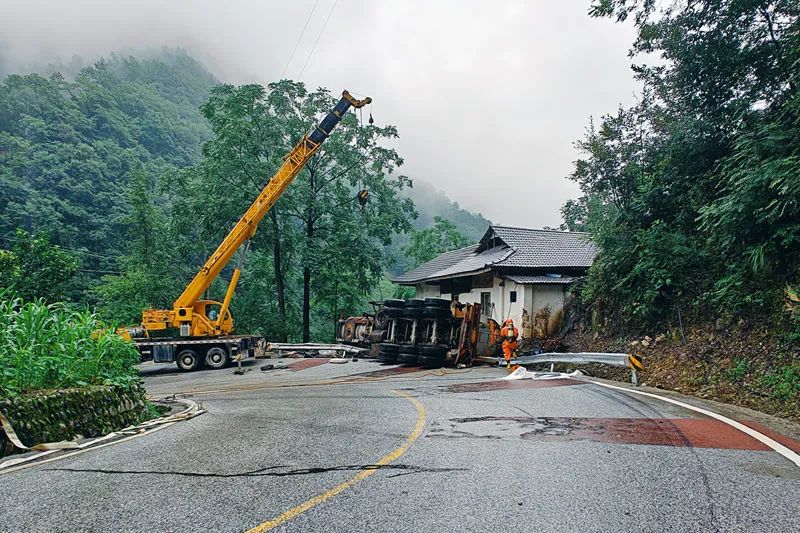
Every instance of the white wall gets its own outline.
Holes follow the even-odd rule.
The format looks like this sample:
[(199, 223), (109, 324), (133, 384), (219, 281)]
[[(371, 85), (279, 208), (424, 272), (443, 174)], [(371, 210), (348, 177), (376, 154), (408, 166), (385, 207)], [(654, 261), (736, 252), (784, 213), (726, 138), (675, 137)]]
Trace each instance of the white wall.
[(440, 289), (438, 285), (434, 285), (425, 283), (421, 283), (416, 285), (416, 298), (440, 297)]
[(539, 310), (547, 306), (549, 306), (552, 313), (555, 313), (564, 307), (564, 294), (563, 285), (553, 284), (539, 284), (537, 285), (531, 285), (533, 297), (532, 300), (533, 305), (532, 310), (534, 314)]
[[(536, 312), (549, 305), (552, 316), (562, 309), (564, 304), (564, 293), (563, 286), (553, 284), (525, 285), (495, 277), (491, 287), (481, 288), (474, 288), (469, 292), (459, 294), (459, 301), (463, 303), (481, 303), (481, 292), (490, 292), (493, 305), (492, 309), (482, 309), (483, 313), (501, 324), (508, 318), (512, 319), (524, 338), (530, 336), (533, 328), (523, 328), (523, 309), (527, 311), (529, 316), (525, 323), (532, 325)], [(416, 285), (417, 298), (439, 297), (450, 298), (449, 294), (441, 295), (439, 286), (422, 283)], [(512, 303), (510, 299), (510, 291), (516, 291), (516, 302)]]

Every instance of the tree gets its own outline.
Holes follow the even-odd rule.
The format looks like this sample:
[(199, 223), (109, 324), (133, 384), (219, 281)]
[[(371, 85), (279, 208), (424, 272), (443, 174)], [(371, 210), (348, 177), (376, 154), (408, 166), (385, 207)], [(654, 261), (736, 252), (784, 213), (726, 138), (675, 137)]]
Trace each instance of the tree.
[(770, 316), (778, 311), (783, 286), (800, 280), (800, 214), (797, 199), (800, 188), (797, 150), (800, 128), (796, 66), (800, 60), (800, 5), (793, 1), (725, 0), (656, 3), (649, 0), (600, 0), (593, 3), (590, 14), (624, 20), (632, 18), (639, 33), (630, 54), (660, 54), (661, 62), (633, 67), (645, 88), (639, 102), (591, 125), (578, 147), (584, 152), (570, 177), (580, 185), (584, 197), (567, 203), (562, 210), (567, 228), (587, 226), (602, 251), (591, 271), (584, 296), (617, 314), (621, 322), (646, 327), (671, 321), (681, 306), (690, 307), (698, 321), (708, 316)]
[[(241, 298), (234, 300), (234, 310), (242, 323), (239, 305), (247, 305), (249, 327), (276, 323), (269, 317), (277, 307), (279, 329), (266, 332), (281, 337), (294, 330), (287, 295), (298, 287), (301, 294), (301, 337), (306, 341), (311, 338), (312, 306), (317, 311), (315, 321), (327, 324), (315, 334), (329, 336), (338, 313), (349, 313), (381, 277), (385, 262), (381, 246), (389, 242), (394, 233), (409, 230), (413, 204), (397, 194), (410, 182), (406, 177), (390, 178), (402, 160), (395, 151), (382, 145), (384, 140), (397, 137), (396, 128), (362, 124), (353, 113), (348, 113), (278, 202), (253, 241), (253, 256), (268, 250), (273, 262), (268, 267), (263, 258), (251, 257), (254, 271), (271, 278), (267, 284), (275, 290), (277, 306), (270, 299), (245, 294), (256, 288), (263, 290), (266, 279), (243, 280)], [(308, 128), (315, 124), (337, 101), (325, 88), (309, 93), (302, 83), (285, 80), (263, 87), (256, 85), (216, 87), (203, 110), (215, 136), (203, 146), (203, 160), (197, 165), (174, 176), (173, 182), (188, 192), (187, 199), (175, 203), (176, 211), (198, 212), (198, 224), (183, 229), (198, 236), (194, 240), (215, 245), (254, 198)], [(360, 207), (355, 194), (363, 188), (369, 190), (369, 203)]]
[(79, 269), (79, 262), (73, 255), (52, 244), (47, 234), (41, 233), (33, 235), (19, 228), (14, 235), (10, 249), (0, 251), (0, 290), (7, 290), (10, 295), (29, 301), (40, 298), (50, 302), (65, 301), (67, 285)]
[(442, 253), (467, 246), (470, 242), (458, 230), (458, 228), (449, 221), (439, 216), (435, 216), (433, 226), (423, 230), (416, 230), (411, 233), (409, 245), (404, 250), (407, 255), (413, 259), (413, 268), (433, 259)]
[(169, 308), (178, 295), (184, 281), (184, 271), (175, 253), (176, 236), (170, 233), (166, 219), (160, 208), (155, 205), (152, 180), (141, 167), (131, 171), (127, 193), (128, 213), (121, 218), (120, 223), (125, 229), (123, 251), (116, 268), (123, 270), (120, 274), (103, 276), (103, 282), (94, 291), (98, 298), (98, 307), (108, 319), (128, 323), (137, 323), (141, 318), (142, 310), (146, 308)]
[(125, 194), (129, 173), (138, 167), (153, 177), (171, 168), (189, 165), (200, 159), (200, 143), (209, 137), (209, 130), (196, 106), (207, 98), (210, 87), (217, 82), (210, 74), (184, 53), (164, 50), (156, 58), (140, 60), (129, 57), (114, 56), (77, 71), (69, 65), (57, 65), (66, 73), (11, 75), (0, 81), (0, 235), (9, 235), (20, 227), (32, 233), (45, 232), (55, 243), (78, 253), (83, 267), (71, 284), (71, 298), (92, 304), (96, 294), (91, 289), (98, 284), (103, 272), (117, 271), (119, 255), (123, 252), (125, 227), (122, 223), (127, 207)]

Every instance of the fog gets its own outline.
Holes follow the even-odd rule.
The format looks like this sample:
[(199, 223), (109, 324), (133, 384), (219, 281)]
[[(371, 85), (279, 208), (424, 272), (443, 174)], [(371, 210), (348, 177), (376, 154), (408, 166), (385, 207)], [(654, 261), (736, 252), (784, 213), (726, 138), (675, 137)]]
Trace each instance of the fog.
[[(533, 227), (559, 225), (561, 204), (578, 193), (576, 185), (566, 179), (578, 154), (572, 143), (582, 136), (591, 116), (599, 117), (633, 101), (638, 84), (634, 81), (627, 52), (635, 36), (632, 27), (588, 17), (589, 0), (544, 1), (384, 0), (376, 3), (363, 0), (224, 1), (214, 0), (174, 1), (0, 0), (0, 72), (21, 71), (55, 61), (69, 62), (75, 54), (90, 60), (114, 51), (178, 46), (200, 60), (222, 81), (267, 83), (285, 76), (338, 92), (343, 89), (375, 99), (371, 110), (377, 123), (397, 125), (401, 137), (396, 146), (406, 161), (401, 173), (429, 182), (467, 209), (478, 211), (497, 223)], [(313, 15), (287, 69), (287, 62), (313, 7)]]

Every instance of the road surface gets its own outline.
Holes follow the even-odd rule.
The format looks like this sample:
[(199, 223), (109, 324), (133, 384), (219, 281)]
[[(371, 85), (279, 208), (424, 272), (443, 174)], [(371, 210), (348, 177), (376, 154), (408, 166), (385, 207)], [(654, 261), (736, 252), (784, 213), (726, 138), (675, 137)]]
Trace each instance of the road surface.
[[(800, 531), (800, 468), (751, 437), (723, 423), (675, 405), (573, 379), (503, 381), (504, 369), (480, 368), (439, 372), (388, 367), (366, 360), (337, 366), (321, 360), (296, 360), (288, 369), (260, 372), (261, 362), (249, 362), (245, 376), (234, 376), (230, 370), (180, 373), (170, 366), (143, 365), (142, 374), (152, 395), (186, 394), (209, 410), (206, 414), (135, 439), (0, 476), (0, 531), (327, 531)], [(773, 437), (796, 449), (799, 443), (770, 432)]]

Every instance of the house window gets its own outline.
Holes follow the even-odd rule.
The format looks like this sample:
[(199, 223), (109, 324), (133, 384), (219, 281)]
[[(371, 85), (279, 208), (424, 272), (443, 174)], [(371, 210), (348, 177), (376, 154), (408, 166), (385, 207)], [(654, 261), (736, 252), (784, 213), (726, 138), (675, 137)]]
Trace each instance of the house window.
[(481, 312), (486, 316), (491, 316), (491, 305), (492, 307), (491, 298), (491, 292), (480, 292), (480, 298)]
[(511, 303), (515, 303), (517, 300), (517, 292), (515, 291), (510, 291), (510, 301)]

